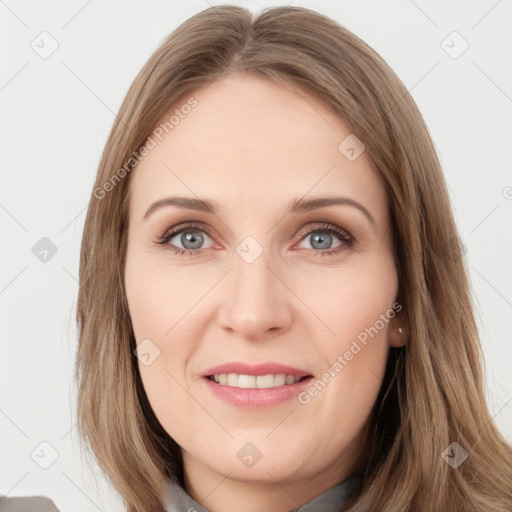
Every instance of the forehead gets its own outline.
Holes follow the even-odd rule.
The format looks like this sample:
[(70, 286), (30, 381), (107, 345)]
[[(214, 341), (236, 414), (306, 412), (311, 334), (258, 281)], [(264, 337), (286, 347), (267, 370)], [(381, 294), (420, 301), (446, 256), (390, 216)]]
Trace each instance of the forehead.
[[(386, 199), (384, 189), (364, 152), (351, 162), (339, 148), (341, 142), (352, 136), (350, 128), (339, 115), (322, 100), (293, 85), (286, 87), (261, 77), (238, 74), (211, 84), (205, 89), (196, 91), (185, 97), (162, 117), (160, 131), (150, 135), (156, 144), (136, 167), (131, 178), (131, 210), (140, 210), (156, 200), (166, 196), (183, 194), (214, 198), (238, 208), (263, 201), (282, 206), (281, 202), (310, 193), (316, 195), (336, 192), (364, 202), (372, 207), (376, 217), (383, 215), (386, 209)], [(197, 103), (193, 108), (182, 108), (192, 96)]]

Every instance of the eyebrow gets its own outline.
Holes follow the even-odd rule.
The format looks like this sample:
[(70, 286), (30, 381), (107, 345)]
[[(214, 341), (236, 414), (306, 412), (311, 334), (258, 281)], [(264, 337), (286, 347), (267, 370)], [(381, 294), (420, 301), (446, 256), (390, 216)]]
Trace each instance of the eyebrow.
[[(284, 215), (296, 213), (306, 213), (318, 209), (334, 205), (344, 205), (354, 207), (364, 214), (369, 221), (375, 226), (377, 221), (363, 205), (352, 199), (345, 197), (318, 197), (313, 199), (296, 198), (291, 201)], [(202, 211), (217, 216), (220, 212), (221, 208), (219, 203), (213, 200), (179, 196), (174, 196), (158, 200), (151, 204), (144, 215), (143, 220), (146, 220), (153, 212), (164, 207), (173, 206), (183, 209)]]

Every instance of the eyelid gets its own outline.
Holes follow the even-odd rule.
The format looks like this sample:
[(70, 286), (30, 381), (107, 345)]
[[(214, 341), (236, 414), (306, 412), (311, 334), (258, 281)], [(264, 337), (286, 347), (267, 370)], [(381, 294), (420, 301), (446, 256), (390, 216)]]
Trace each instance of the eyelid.
[(297, 233), (298, 238), (301, 240), (306, 236), (313, 232), (320, 231), (330, 231), (336, 233), (340, 237), (344, 237), (354, 239), (354, 237), (346, 230), (336, 225), (329, 222), (312, 222), (314, 223), (309, 223)]
[(182, 230), (189, 229), (197, 229), (205, 231), (209, 235), (212, 229), (206, 224), (200, 221), (185, 221), (183, 222), (172, 226), (165, 231), (162, 237), (165, 237), (171, 234), (175, 235)]
[[(202, 222), (198, 221), (186, 221), (173, 226), (172, 226), (164, 231), (162, 235), (158, 236), (154, 244), (158, 244), (165, 245), (171, 239), (185, 231), (192, 230), (196, 229), (200, 231), (204, 231), (209, 237), (213, 239), (213, 237), (211, 233), (212, 229), (206, 224)], [(203, 250), (200, 249), (193, 252), (199, 252)]]

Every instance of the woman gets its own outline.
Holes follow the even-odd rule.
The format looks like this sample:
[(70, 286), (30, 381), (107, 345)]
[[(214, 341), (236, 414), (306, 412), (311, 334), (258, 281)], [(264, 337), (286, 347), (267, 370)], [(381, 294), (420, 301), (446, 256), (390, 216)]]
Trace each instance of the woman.
[(506, 511), (512, 509), (512, 451), (495, 426), (486, 405), (481, 366), (481, 355), (465, 267), (443, 175), (429, 133), (411, 96), (380, 56), (346, 29), (319, 13), (299, 7), (271, 8), (256, 16), (241, 7), (217, 6), (199, 13), (178, 27), (153, 54), (131, 86), (107, 141), (88, 210), (81, 249), (78, 307), (79, 341), (76, 375), (79, 386), (78, 415), (80, 432), (131, 512), (144, 510), (279, 511)]

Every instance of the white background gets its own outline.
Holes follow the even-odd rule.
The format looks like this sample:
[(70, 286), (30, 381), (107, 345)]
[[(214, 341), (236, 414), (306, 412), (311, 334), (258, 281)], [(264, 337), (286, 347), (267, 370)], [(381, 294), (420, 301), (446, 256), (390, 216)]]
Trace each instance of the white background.
[[(115, 115), (136, 73), (166, 36), (188, 17), (216, 3), (196, 0), (181, 4), (166, 1), (55, 1), (37, 2), (6, 0), (0, 2), (1, 71), (0, 198), (1, 257), (0, 278), (1, 327), (0, 456), (0, 494), (16, 496), (41, 494), (52, 498), (62, 512), (122, 510), (120, 499), (95, 468), (91, 470), (80, 457), (74, 418), (75, 395), (72, 376), (76, 344), (75, 313), (80, 240), (89, 196), (100, 157)], [(294, 0), (291, 5), (310, 7), (330, 16), (355, 33), (382, 55), (409, 89), (424, 116), (440, 156), (468, 261), (485, 357), (489, 407), (506, 438), (512, 443), (512, 244), (511, 240), (512, 196), (511, 148), (512, 144), (512, 4), (511, 0), (454, 1), (398, 0), (379, 2), (375, 0), (311, 1)], [(53, 445), (59, 457), (48, 469), (41, 469), (30, 456), (43, 440)], [(446, 53), (441, 43), (455, 30), (469, 43), (469, 48), (455, 60)], [(46, 30), (58, 43), (57, 51), (44, 60), (30, 46)], [(32, 253), (32, 248), (42, 237), (50, 238), (58, 252), (45, 264)], [(288, 2), (233, 1), (254, 11)], [(461, 40), (447, 41), (457, 49)]]

